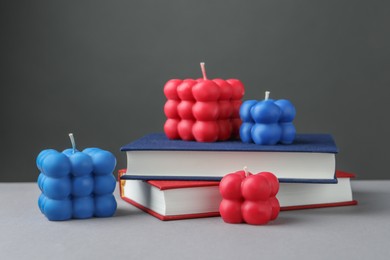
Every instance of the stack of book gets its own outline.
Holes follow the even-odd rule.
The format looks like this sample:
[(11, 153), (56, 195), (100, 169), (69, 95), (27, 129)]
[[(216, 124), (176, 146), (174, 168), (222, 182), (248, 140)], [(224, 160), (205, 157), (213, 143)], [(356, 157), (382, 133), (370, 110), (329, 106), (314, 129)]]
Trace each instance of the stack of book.
[(277, 195), (282, 210), (287, 210), (350, 205), (354, 205), (358, 202), (353, 200), (350, 180), (355, 175), (336, 170), (336, 159), (337, 147), (331, 135), (323, 134), (298, 134), (293, 144), (264, 146), (234, 141), (207, 143), (177, 140), (170, 140), (162, 133), (147, 135), (120, 148), (127, 154), (127, 169), (119, 170), (120, 192), (122, 199), (162, 220), (169, 220), (215, 216), (219, 215), (218, 209), (222, 198), (219, 192), (219, 182), (224, 175), (240, 170), (246, 166), (250, 172), (255, 173), (266, 171), (272, 172), (278, 177), (280, 184), (280, 189)]

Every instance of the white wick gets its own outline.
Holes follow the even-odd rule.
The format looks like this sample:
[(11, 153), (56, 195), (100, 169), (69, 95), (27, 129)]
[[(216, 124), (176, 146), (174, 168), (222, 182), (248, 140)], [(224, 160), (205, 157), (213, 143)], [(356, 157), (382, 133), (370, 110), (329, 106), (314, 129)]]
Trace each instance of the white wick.
[(69, 133), (69, 138), (70, 138), (73, 150), (73, 153), (77, 152), (76, 151), (76, 147), (75, 140), (73, 134), (74, 133)]
[(245, 173), (245, 177), (248, 177), (249, 174), (247, 166), (244, 166), (243, 169)]
[(202, 62), (200, 64), (203, 77), (204, 80), (207, 80), (206, 69), (205, 68), (205, 64), (206, 63)]
[(268, 100), (269, 99), (270, 91), (265, 91), (265, 100)]

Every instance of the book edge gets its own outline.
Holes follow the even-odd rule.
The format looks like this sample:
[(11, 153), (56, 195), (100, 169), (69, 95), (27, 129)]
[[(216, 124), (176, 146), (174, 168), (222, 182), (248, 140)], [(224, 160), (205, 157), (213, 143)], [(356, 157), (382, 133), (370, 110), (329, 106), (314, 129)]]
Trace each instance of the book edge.
[[(219, 212), (194, 213), (192, 214), (170, 215), (162, 215), (124, 196), (121, 196), (122, 199), (130, 204), (160, 220), (164, 221), (177, 220), (192, 219), (197, 218), (216, 217), (221, 216)], [(358, 200), (350, 200), (352, 201), (347, 201), (328, 203), (313, 204), (303, 205), (289, 206), (281, 207), (280, 210), (283, 211), (301, 210), (310, 209), (324, 208), (335, 207), (350, 206), (354, 206), (358, 204)]]
[(311, 204), (305, 205), (286, 206), (280, 208), (281, 211), (300, 210), (307, 209), (324, 208), (331, 207), (350, 206), (357, 205), (359, 201), (355, 200), (350, 200), (352, 201), (347, 201), (328, 203)]
[[(339, 150), (332, 135), (330, 134), (319, 133), (315, 134), (298, 134), (298, 136), (306, 137), (309, 136), (320, 136), (324, 137), (329, 138), (328, 142), (319, 149), (304, 150), (300, 149), (294, 149), (293, 145), (291, 149), (284, 149), (289, 146), (280, 144), (269, 146), (264, 146), (253, 144), (249, 144), (241, 142), (238, 140), (232, 140), (224, 142), (214, 142), (219, 144), (224, 143), (236, 142), (245, 145), (249, 145), (253, 146), (250, 149), (246, 148), (247, 149), (242, 148), (237, 150), (229, 148), (214, 147), (211, 149), (208, 147), (206, 148), (199, 145), (200, 147), (185, 148), (181, 146), (170, 146), (170, 148), (158, 146), (149, 146), (145, 147), (145, 143), (141, 143), (149, 138), (157, 136), (159, 138), (155, 141), (161, 142), (165, 142), (170, 141), (175, 142), (182, 142), (185, 144), (199, 143), (200, 144), (210, 144), (192, 141), (175, 140), (165, 139), (160, 139), (164, 136), (164, 133), (152, 133), (146, 135), (131, 142), (125, 145), (121, 146), (120, 151), (124, 152), (139, 151), (226, 151), (249, 152), (305, 152), (328, 153), (332, 153), (337, 154)], [(182, 146), (182, 143), (178, 144)], [(305, 144), (299, 144), (300, 146)]]
[(156, 212), (132, 200), (127, 197), (123, 196), (121, 196), (122, 199), (127, 202), (145, 212), (163, 221), (175, 220), (190, 219), (196, 218), (215, 217), (220, 216), (219, 212), (215, 212), (197, 213), (188, 214), (174, 215), (163, 215)]
[[(120, 179), (125, 180), (142, 180), (147, 181), (151, 180), (158, 181), (211, 181), (209, 182), (214, 181), (216, 182), (221, 181), (222, 177), (198, 176), (172, 176), (150, 175), (135, 175), (123, 174), (120, 178)], [(337, 178), (329, 179), (305, 179), (283, 178), (279, 178), (279, 182), (282, 183), (337, 183)]]

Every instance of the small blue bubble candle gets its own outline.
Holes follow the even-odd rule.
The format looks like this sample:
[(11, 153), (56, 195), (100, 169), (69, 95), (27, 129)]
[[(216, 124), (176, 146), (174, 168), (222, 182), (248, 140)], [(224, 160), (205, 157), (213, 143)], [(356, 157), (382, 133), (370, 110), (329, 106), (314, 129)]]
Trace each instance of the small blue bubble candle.
[(41, 171), (37, 181), (38, 186), (42, 192), (38, 199), (38, 205), (41, 212), (51, 221), (58, 221), (67, 220), (73, 218), (78, 219), (82, 219), (94, 217), (109, 217), (114, 215), (117, 205), (115, 198), (112, 193), (114, 192), (116, 185), (116, 181), (113, 174), (116, 164), (116, 159), (112, 153), (98, 148), (88, 148), (81, 152), (77, 150), (74, 139), (73, 134), (69, 134), (72, 143), (72, 147), (61, 152), (51, 149), (44, 150), (40, 152), (36, 160), (37, 167)]
[(290, 101), (283, 99), (275, 101), (269, 98), (270, 91), (265, 91), (265, 99), (261, 101), (252, 100), (244, 101), (240, 108), (240, 117), (242, 121), (242, 124), (240, 128), (240, 137), (243, 142), (248, 143), (253, 143), (261, 145), (274, 145), (278, 143), (287, 144), (291, 144), (295, 137), (296, 130), (292, 122), (295, 117), (296, 113), (295, 107), (293, 105)]

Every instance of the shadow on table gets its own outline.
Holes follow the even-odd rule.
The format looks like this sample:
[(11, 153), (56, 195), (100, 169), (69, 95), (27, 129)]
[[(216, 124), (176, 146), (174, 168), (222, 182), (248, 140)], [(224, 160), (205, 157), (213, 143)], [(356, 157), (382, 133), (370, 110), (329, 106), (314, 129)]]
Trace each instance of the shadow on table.
[(286, 216), (285, 214), (281, 213), (280, 213), (278, 217), (274, 221), (270, 221), (267, 225), (272, 226), (281, 226), (288, 225), (297, 224), (301, 222), (308, 222), (301, 218), (293, 216)]
[(116, 211), (114, 218), (115, 217), (124, 217), (140, 215), (145, 214), (143, 211), (133, 208), (118, 208)]
[(354, 191), (353, 193), (354, 199), (358, 201), (358, 205), (356, 206), (354, 210), (360, 213), (364, 213), (373, 214), (381, 212), (389, 211), (390, 207), (389, 192), (373, 190), (366, 190), (362, 191)]
[(390, 212), (390, 207), (389, 192), (372, 190), (357, 190), (353, 192), (353, 198), (358, 202), (357, 205), (348, 206), (334, 207), (311, 209), (304, 209), (301, 211), (308, 211), (312, 214), (331, 215), (342, 215), (349, 216), (352, 214), (356, 216), (362, 215), (372, 215), (385, 212)]

